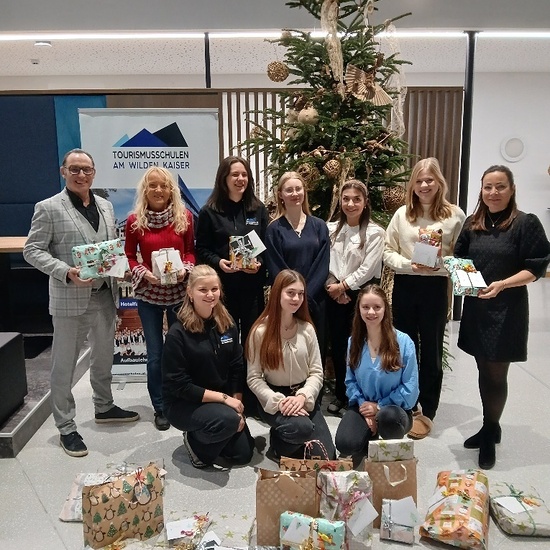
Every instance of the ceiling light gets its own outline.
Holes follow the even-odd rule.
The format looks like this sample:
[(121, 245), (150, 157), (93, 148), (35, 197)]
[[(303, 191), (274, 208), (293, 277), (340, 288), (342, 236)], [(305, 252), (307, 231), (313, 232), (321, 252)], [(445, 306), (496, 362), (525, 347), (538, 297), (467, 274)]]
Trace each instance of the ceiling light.
[(50, 41), (43, 40), (39, 40), (34, 43), (34, 46), (39, 47), (52, 47), (52, 45)]

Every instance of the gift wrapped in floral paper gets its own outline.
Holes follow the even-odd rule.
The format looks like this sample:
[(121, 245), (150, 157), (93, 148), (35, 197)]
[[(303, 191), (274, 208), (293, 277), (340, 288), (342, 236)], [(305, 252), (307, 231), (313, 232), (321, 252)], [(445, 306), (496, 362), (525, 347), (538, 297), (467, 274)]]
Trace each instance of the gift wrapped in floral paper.
[(301, 550), (305, 548), (313, 550), (343, 550), (345, 545), (345, 525), (344, 521), (332, 521), (322, 518), (315, 518), (303, 514), (287, 511), (280, 516), (280, 544), (282, 550)]
[(409, 544), (414, 544), (414, 540), (415, 526), (420, 523), (417, 509), (414, 501), (410, 496), (399, 500), (385, 499), (382, 500), (380, 534), (380, 539), (392, 540)]
[(478, 550), (486, 550), (488, 546), (489, 502), (489, 486), (487, 476), (481, 471), (473, 470), (445, 471), (438, 473), (436, 489), (428, 504), (428, 511), (424, 522), (420, 528), (420, 535), (457, 547)]
[(495, 519), (502, 530), (509, 534), (516, 535), (550, 537), (550, 511), (544, 501), (532, 486), (529, 491), (522, 491), (515, 488), (512, 484), (505, 482), (495, 482), (491, 484), (490, 495), (491, 510)]
[(414, 441), (407, 439), (395, 439), (381, 440), (374, 440), (369, 442), (368, 447), (368, 453), (367, 460), (373, 462), (399, 461), (413, 459), (414, 457)]
[(124, 251), (124, 247), (120, 239), (114, 239), (90, 244), (74, 246), (72, 249), (72, 255), (75, 267), (80, 267), (80, 272), (79, 276), (82, 279), (107, 277), (109, 276), (122, 278), (129, 267), (128, 261)]
[(477, 296), (480, 290), (486, 288), (487, 285), (483, 278), (481, 273), (475, 267), (471, 259), (456, 258), (452, 256), (447, 256), (443, 258), (443, 263), (445, 267), (450, 274), (453, 290), (453, 294), (457, 296)]
[(321, 492), (320, 501), (320, 516), (333, 521), (344, 521), (346, 525), (346, 550), (363, 550), (372, 546), (372, 522), (378, 515), (372, 504), (372, 484), (368, 473), (356, 471), (333, 472), (320, 470), (318, 474), (318, 486)]

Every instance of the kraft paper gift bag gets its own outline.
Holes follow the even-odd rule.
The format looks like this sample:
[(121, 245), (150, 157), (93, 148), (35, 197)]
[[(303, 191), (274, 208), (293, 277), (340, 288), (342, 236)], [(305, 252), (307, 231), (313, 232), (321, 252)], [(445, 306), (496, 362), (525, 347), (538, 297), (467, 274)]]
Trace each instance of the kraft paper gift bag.
[(153, 275), (157, 277), (163, 286), (173, 285), (177, 284), (177, 278), (178, 272), (184, 268), (179, 252), (173, 248), (165, 248), (152, 252), (151, 259), (153, 271)]
[(320, 498), (320, 516), (333, 521), (344, 521), (346, 525), (346, 550), (364, 550), (372, 547), (372, 522), (377, 514), (372, 504), (372, 484), (367, 472), (354, 471), (333, 472), (322, 470), (318, 472), (318, 485), (321, 493)]
[(513, 535), (550, 537), (550, 510), (535, 488), (531, 487), (526, 491), (521, 491), (509, 482), (492, 482), (490, 490), (490, 505), (491, 511), (500, 528), (507, 533)]
[[(343, 459), (329, 460), (327, 452), (322, 443), (316, 440), (306, 442), (304, 449), (304, 457), (300, 459), (285, 457), (281, 457), (280, 462), (280, 469), (284, 471), (308, 471), (312, 470), (317, 471), (321, 470), (338, 471), (346, 471), (353, 470), (353, 463), (352, 459)], [(315, 443), (321, 450), (321, 456), (313, 456), (312, 451)]]
[(108, 481), (97, 485), (85, 486), (82, 491), (82, 508), (84, 543), (94, 549), (101, 548), (116, 541), (128, 538), (145, 540), (160, 533), (164, 529), (163, 506), (163, 480), (164, 470), (160, 470), (156, 464), (151, 463), (146, 468), (139, 468), (133, 473), (121, 475), (112, 475)]
[(428, 504), (428, 511), (424, 522), (420, 528), (420, 535), (457, 547), (476, 550), (488, 550), (489, 504), (489, 489), (487, 476), (481, 470), (460, 470), (458, 471), (443, 471), (438, 474), (436, 489)]
[(364, 469), (369, 475), (372, 481), (373, 487), (373, 505), (379, 515), (373, 522), (373, 526), (376, 528), (380, 527), (381, 519), (382, 500), (387, 499), (398, 500), (410, 496), (417, 502), (417, 458), (407, 460), (399, 461), (371, 462), (367, 460), (364, 461)]
[(120, 239), (114, 239), (90, 244), (74, 246), (72, 249), (72, 255), (75, 267), (80, 267), (80, 278), (85, 279), (106, 277), (110, 276), (120, 278), (124, 277), (125, 272), (130, 269), (127, 258), (124, 252), (124, 247)]
[(314, 517), (318, 517), (319, 507), (319, 502), (316, 483), (316, 472), (312, 471), (306, 472), (287, 472), (259, 469), (256, 487), (256, 516), (257, 526), (256, 545), (261, 546), (279, 546), (279, 524), (281, 514), (286, 511), (297, 512)]
[(332, 521), (322, 518), (313, 518), (303, 514), (287, 511), (281, 515), (280, 522), (280, 544), (281, 550), (302, 550), (306, 548), (313, 550), (344, 550), (345, 546), (345, 521)]

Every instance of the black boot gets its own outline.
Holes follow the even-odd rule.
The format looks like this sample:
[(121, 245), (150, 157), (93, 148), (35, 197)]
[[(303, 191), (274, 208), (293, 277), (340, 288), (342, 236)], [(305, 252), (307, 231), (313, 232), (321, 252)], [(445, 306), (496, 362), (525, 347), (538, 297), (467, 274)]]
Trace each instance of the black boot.
[(483, 427), (480, 433), (479, 454), (479, 468), (486, 470), (491, 469), (495, 465), (496, 459), (496, 454), (495, 445), (500, 428), (498, 423), (486, 423)]
[[(480, 447), (480, 443), (483, 431), (483, 426), (480, 431), (475, 434), (464, 441), (464, 448), (469, 449), (476, 449)], [(501, 441), (502, 430), (501, 429), (500, 424), (496, 423), (495, 443), (499, 444)]]

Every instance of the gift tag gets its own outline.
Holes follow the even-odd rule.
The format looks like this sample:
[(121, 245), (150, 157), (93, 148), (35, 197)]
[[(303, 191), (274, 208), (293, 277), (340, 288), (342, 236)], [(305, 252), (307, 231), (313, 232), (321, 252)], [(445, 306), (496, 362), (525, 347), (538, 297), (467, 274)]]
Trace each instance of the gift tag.
[(483, 278), (481, 272), (477, 271), (476, 272), (472, 272), (468, 273), (472, 286), (476, 288), (483, 288), (487, 287), (487, 285)]
[(347, 521), (347, 525), (354, 536), (358, 536), (364, 529), (368, 527), (379, 514), (378, 513), (368, 498), (365, 498), (355, 504), (354, 511)]
[(524, 512), (532, 509), (532, 506), (525, 503), (522, 504), (516, 497), (506, 496), (499, 497), (493, 498), (493, 501), (497, 503), (505, 508), (511, 512), (515, 514)]
[(167, 540), (172, 540), (177, 538), (186, 537), (192, 537), (195, 532), (195, 524), (196, 520), (193, 518), (187, 518), (187, 519), (169, 522), (166, 523), (166, 528)]
[(284, 540), (291, 543), (300, 544), (307, 540), (310, 534), (310, 525), (299, 518), (295, 517), (291, 522), (284, 536)]

